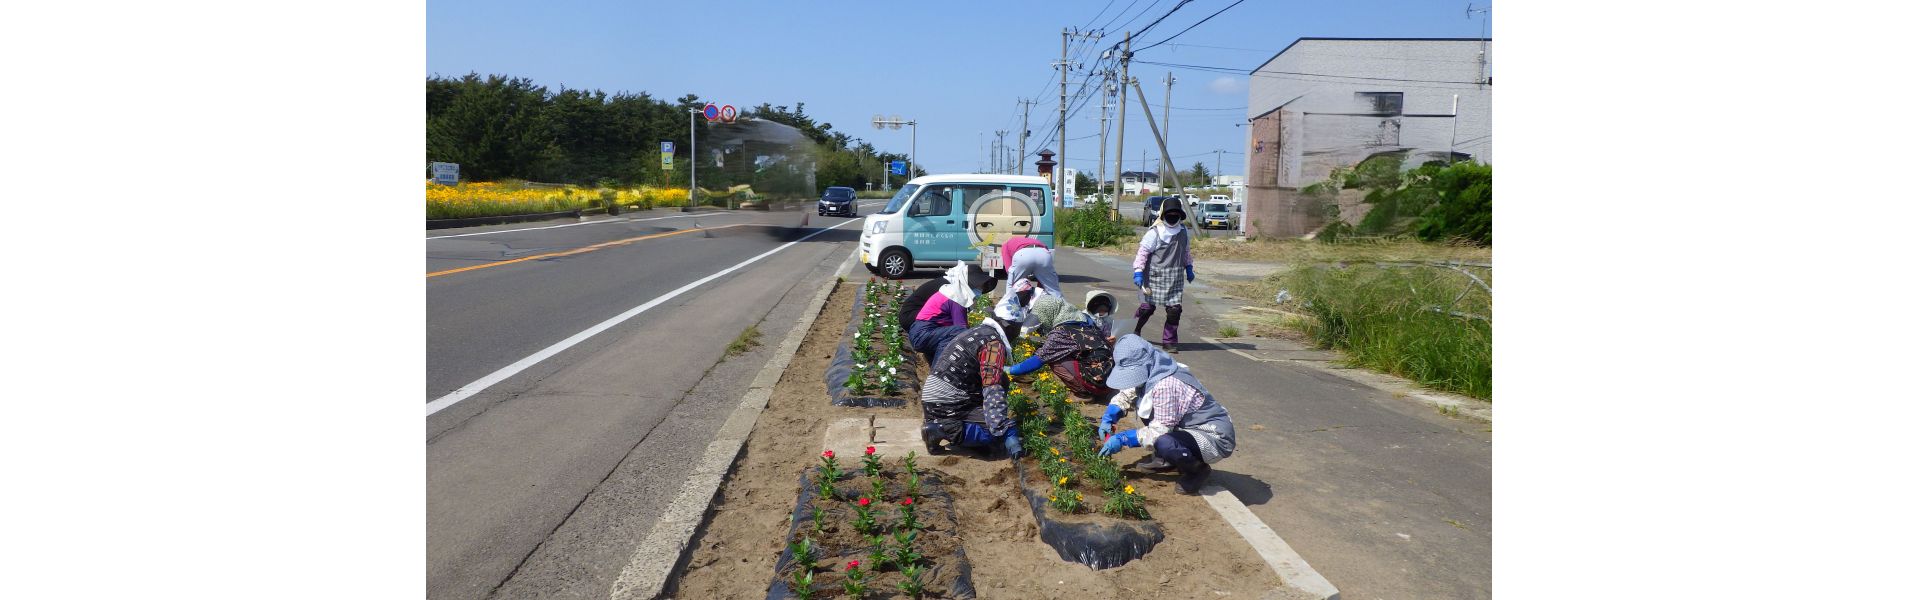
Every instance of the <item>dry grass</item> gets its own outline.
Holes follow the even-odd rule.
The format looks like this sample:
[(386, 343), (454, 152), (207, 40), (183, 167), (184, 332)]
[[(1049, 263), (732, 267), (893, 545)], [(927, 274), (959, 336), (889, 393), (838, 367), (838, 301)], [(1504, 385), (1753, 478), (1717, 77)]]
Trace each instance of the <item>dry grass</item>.
[[(1270, 262), (1287, 265), (1330, 262), (1417, 261), (1446, 261), (1491, 262), (1492, 248), (1461, 244), (1448, 244), (1405, 240), (1363, 239), (1349, 242), (1329, 243), (1298, 239), (1235, 241), (1229, 236), (1193, 237), (1192, 246), (1196, 261)], [(1110, 253), (1131, 254), (1137, 249), (1138, 237), (1093, 249)]]

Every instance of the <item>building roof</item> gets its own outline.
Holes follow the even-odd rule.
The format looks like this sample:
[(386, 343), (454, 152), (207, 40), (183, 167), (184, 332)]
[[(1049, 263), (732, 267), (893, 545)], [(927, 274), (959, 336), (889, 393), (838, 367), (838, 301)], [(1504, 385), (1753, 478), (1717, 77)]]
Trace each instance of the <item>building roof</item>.
[(963, 174), (944, 174), (923, 176), (913, 179), (907, 183), (922, 185), (946, 183), (994, 183), (1036, 185), (1046, 185), (1050, 183), (1048, 178), (1035, 175), (981, 174)]
[(1300, 37), (1293, 42), (1249, 72), (1250, 75), (1255, 73), (1264, 68), (1273, 61), (1302, 41), (1417, 41), (1440, 42), (1490, 42), (1490, 38), (1402, 38), (1386, 37), (1378, 38), (1356, 37)]
[(1147, 171), (1123, 171), (1120, 176), (1123, 178), (1128, 177), (1157, 180), (1159, 179), (1158, 173)]

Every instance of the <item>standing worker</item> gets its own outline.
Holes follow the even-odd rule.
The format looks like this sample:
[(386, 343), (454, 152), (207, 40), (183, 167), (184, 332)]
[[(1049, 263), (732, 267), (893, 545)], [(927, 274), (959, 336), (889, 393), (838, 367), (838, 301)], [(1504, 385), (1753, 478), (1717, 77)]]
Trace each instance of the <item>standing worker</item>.
[(930, 454), (944, 454), (947, 450), (940, 443), (947, 442), (956, 447), (990, 448), (997, 443), (1005, 448), (1009, 456), (1017, 456), (1021, 448), (1019, 436), (1009, 412), (1007, 398), (1009, 378), (1005, 370), (1011, 346), (1007, 331), (1025, 320), (1026, 314), (1019, 308), (999, 307), (978, 326), (965, 330), (941, 350), (920, 389), (923, 414), (922, 438)]
[[(1112, 456), (1122, 447), (1152, 447), (1152, 456), (1133, 466), (1154, 471), (1178, 470), (1177, 487), (1182, 494), (1197, 494), (1212, 472), (1210, 464), (1229, 457), (1235, 449), (1235, 432), (1230, 416), (1190, 371), (1137, 335), (1121, 337), (1114, 347), (1115, 365), (1106, 382), (1118, 391), (1100, 422), (1099, 433), (1106, 440), (1100, 451), (1101, 456)], [(1137, 397), (1136, 412), (1144, 427), (1108, 435)]]
[(1146, 321), (1154, 314), (1156, 305), (1166, 305), (1166, 313), (1161, 346), (1167, 353), (1177, 353), (1178, 331), (1182, 307), (1184, 284), (1193, 281), (1194, 275), (1189, 233), (1180, 223), (1187, 217), (1178, 202), (1164, 202), (1160, 220), (1143, 235), (1133, 264), (1133, 282), (1142, 290), (1142, 303), (1136, 311), (1134, 335), (1139, 336)]
[[(1048, 366), (1073, 395), (1092, 400), (1102, 400), (1113, 393), (1105, 385), (1107, 376), (1113, 366), (1112, 349), (1099, 323), (1105, 315), (1078, 309), (1057, 296), (1042, 296), (1034, 300), (1031, 313), (1038, 322), (1037, 330), (1046, 337), (1034, 355), (1009, 368), (1009, 375), (1022, 376)], [(1111, 311), (1110, 301), (1104, 310)]]

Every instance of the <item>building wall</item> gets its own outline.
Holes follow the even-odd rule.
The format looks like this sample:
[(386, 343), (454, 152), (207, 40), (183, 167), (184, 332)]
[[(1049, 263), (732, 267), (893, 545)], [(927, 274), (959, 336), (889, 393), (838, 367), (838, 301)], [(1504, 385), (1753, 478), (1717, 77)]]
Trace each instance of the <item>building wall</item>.
[[(1447, 151), (1456, 121), (1451, 116), (1453, 95), (1459, 94), (1458, 138), (1452, 150), (1472, 155), (1483, 162), (1492, 162), (1491, 123), (1491, 85), (1480, 85), (1482, 43), (1477, 40), (1301, 40), (1257, 70), (1250, 81), (1248, 117), (1256, 118), (1280, 106), (1289, 127), (1281, 141), (1280, 172), (1274, 185), (1298, 188), (1323, 179), (1332, 167), (1351, 165), (1375, 152), (1407, 148), (1441, 153)], [(1365, 116), (1373, 109), (1355, 98), (1357, 92), (1402, 92), (1403, 102), (1400, 116)]]

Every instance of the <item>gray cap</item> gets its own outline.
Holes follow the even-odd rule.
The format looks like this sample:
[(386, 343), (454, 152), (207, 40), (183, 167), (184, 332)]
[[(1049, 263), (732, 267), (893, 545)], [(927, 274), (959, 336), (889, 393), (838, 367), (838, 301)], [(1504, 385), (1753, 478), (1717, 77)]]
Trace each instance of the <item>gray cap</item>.
[(1171, 356), (1161, 351), (1141, 337), (1127, 333), (1118, 339), (1113, 348), (1113, 357), (1115, 364), (1107, 379), (1108, 387), (1118, 390), (1133, 388), (1146, 383), (1152, 373), (1159, 371), (1171, 373), (1177, 370), (1178, 366)]

